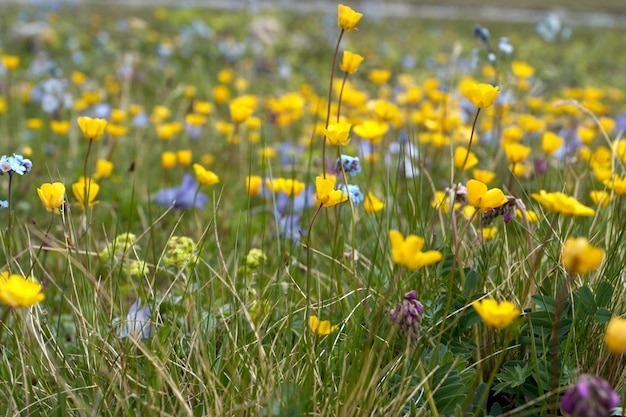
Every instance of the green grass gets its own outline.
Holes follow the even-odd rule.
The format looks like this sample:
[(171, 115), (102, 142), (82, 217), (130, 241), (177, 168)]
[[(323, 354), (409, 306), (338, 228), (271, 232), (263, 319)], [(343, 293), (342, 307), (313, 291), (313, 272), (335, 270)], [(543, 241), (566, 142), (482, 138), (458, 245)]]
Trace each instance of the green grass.
[[(35, 277), (43, 286), (45, 301), (26, 309), (1, 307), (0, 415), (294, 416), (298, 415), (525, 416), (561, 415), (559, 399), (582, 372), (599, 375), (624, 397), (624, 357), (608, 352), (603, 339), (609, 318), (625, 314), (623, 274), (625, 215), (619, 194), (605, 209), (593, 204), (588, 191), (608, 189), (583, 153), (575, 150), (566, 158), (547, 157), (541, 150), (541, 133), (585, 125), (597, 131), (588, 151), (597, 158), (621, 133), (614, 129), (603, 136), (592, 112), (558, 110), (551, 102), (574, 96), (600, 116), (613, 119), (624, 111), (623, 33), (613, 29), (574, 28), (571, 40), (546, 44), (529, 25), (489, 24), (493, 42), (506, 35), (515, 48), (513, 57), (497, 57), (498, 84), (512, 104), (481, 110), (472, 146), (481, 167), (497, 173), (492, 184), (540, 215), (536, 223), (495, 218), (496, 236), (493, 240), (480, 240), (481, 224), (431, 204), (436, 191), (444, 191), (456, 177), (466, 184), (473, 172), (452, 167), (454, 148), (468, 142), (475, 109), (463, 101), (459, 86), (465, 76), (489, 83), (487, 53), (472, 35), (475, 23), (363, 18), (357, 31), (345, 33), (341, 45), (365, 56), (364, 64), (348, 80), (365, 98), (361, 102), (344, 91), (342, 112), (354, 125), (375, 116), (376, 97), (397, 104), (397, 112), (372, 161), (361, 154), (362, 173), (337, 181), (358, 185), (365, 196), (369, 191), (386, 204), (383, 211), (368, 214), (362, 204), (302, 208), (279, 193), (246, 194), (245, 176), (296, 178), (314, 189), (316, 179), (340, 152), (334, 145), (326, 147), (327, 161), (322, 162), (322, 134), (333, 49), (339, 35), (335, 16), (307, 16), (273, 12), (282, 29), (272, 45), (261, 45), (248, 31), (255, 14), (173, 8), (154, 14), (152, 9), (93, 10), (85, 7), (50, 12), (26, 7), (7, 10), (4, 22), (45, 18), (53, 31), (40, 38), (18, 39), (7, 30), (2, 36), (3, 53), (21, 56), (21, 64), (2, 84), (7, 107), (0, 115), (1, 154), (28, 153), (34, 167), (28, 175), (0, 176), (0, 198), (11, 198), (11, 208), (0, 211), (2, 271)], [(118, 123), (130, 129), (118, 139), (108, 134), (89, 146), (75, 120), (99, 103), (128, 111), (134, 103), (143, 107), (148, 118), (157, 104), (172, 111), (167, 121), (183, 123), (195, 100), (207, 100), (215, 105), (197, 141), (184, 131), (161, 141), (154, 121), (137, 127), (131, 115)], [(191, 150), (194, 160), (220, 176), (220, 184), (190, 189), (190, 202), (209, 197), (202, 210), (158, 206), (153, 197), (158, 190), (179, 185), (184, 174), (195, 175), (192, 166), (161, 167), (163, 151)], [(217, 121), (230, 121), (229, 102), (215, 102), (212, 93), (224, 68), (249, 85), (241, 91), (256, 96), (260, 129), (242, 125), (228, 135), (217, 129)], [(37, 74), (27, 68), (44, 54), (54, 60), (73, 106), (50, 113), (21, 94), (51, 77), (50, 70)], [(498, 139), (503, 127), (518, 125), (522, 114), (532, 114), (546, 126), (523, 134), (521, 142), (533, 150), (525, 162), (531, 175), (513, 175)], [(390, 229), (423, 237), (423, 250), (438, 250), (443, 260), (413, 271), (394, 262), (388, 235)], [(586, 273), (567, 271), (560, 254), (567, 238), (581, 236), (606, 252), (601, 267)], [(81, 175), (94, 173), (97, 158), (113, 161), (113, 176), (99, 179), (99, 203), (83, 212), (70, 189)], [(471, 305), (482, 296), (513, 302), (522, 313), (506, 329), (488, 327)], [(594, 217), (569, 217), (547, 212), (530, 194), (558, 190), (595, 209)], [(418, 338), (410, 338), (389, 316), (411, 289), (423, 305)], [(46, 212), (34, 190), (52, 180), (66, 184), (68, 201), (61, 215)], [(150, 334), (123, 334), (130, 307), (139, 298), (149, 310)], [(302, 100), (290, 124), (280, 126), (267, 101), (291, 93)], [(527, 61), (536, 70), (526, 89), (511, 73), (512, 60)], [(292, 236), (285, 236), (273, 212), (300, 216)], [(311, 314), (338, 327), (329, 335), (317, 335), (308, 327)], [(381, 87), (368, 80), (368, 69), (391, 69), (391, 80)], [(210, 25), (212, 37), (187, 39), (194, 21)], [(423, 97), (411, 105), (399, 102), (408, 85), (419, 86)], [(71, 121), (69, 133), (55, 134), (47, 127), (51, 118)], [(623, 177), (621, 158), (611, 152), (602, 166)], [(446, 104), (426, 91), (431, 78), (438, 78)], [(431, 133), (444, 133), (452, 142), (439, 148), (426, 140)], [(286, 163), (280, 163), (280, 148), (289, 143), (300, 146)], [(354, 134), (341, 153), (357, 156), (359, 138)], [(405, 156), (412, 157), (419, 174), (406, 176)], [(77, 108), (87, 92), (99, 92), (96, 102)], [(534, 158), (548, 162), (545, 174), (534, 173)], [(70, 81), (72, 70), (86, 74), (83, 86)], [(192, 239), (191, 247), (173, 245), (173, 237)], [(261, 159), (260, 149), (273, 147), (278, 155)], [(42, 129), (27, 128), (27, 119), (42, 119)], [(130, 62), (135, 70), (131, 79), (121, 75)], [(477, 49), (479, 66), (470, 67), (473, 49)], [(408, 136), (406, 147), (397, 146), (403, 130)], [(415, 59), (415, 67), (401, 65), (408, 55)], [(185, 96), (187, 86), (195, 86), (195, 95)], [(531, 96), (544, 102), (533, 109)], [(236, 97), (235, 80), (226, 83)], [(115, 238), (129, 232), (135, 239)], [(240, 43), (242, 53), (231, 56)]]

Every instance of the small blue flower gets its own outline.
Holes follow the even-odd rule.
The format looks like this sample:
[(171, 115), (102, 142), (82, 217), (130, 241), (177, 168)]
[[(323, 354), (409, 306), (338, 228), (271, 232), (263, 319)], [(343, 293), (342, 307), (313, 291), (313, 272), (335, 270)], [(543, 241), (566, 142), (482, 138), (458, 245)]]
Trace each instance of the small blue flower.
[(142, 303), (141, 299), (137, 299), (131, 306), (125, 321), (118, 335), (120, 337), (126, 337), (130, 336), (135, 337), (148, 338), (153, 332), (153, 328), (150, 324), (149, 318), (151, 311), (149, 307), (142, 307)]
[(352, 184), (348, 184), (346, 193), (346, 185), (342, 183), (337, 186), (337, 189), (341, 191), (348, 196), (354, 205), (358, 205), (364, 201), (364, 196), (361, 191), (358, 185)]
[(346, 155), (342, 154), (341, 158), (337, 158), (334, 167), (334, 171), (338, 174), (342, 172), (342, 164), (343, 166), (343, 172), (352, 176), (354, 176), (361, 172), (360, 161), (358, 157), (353, 157)]
[(0, 208), (8, 208), (9, 206), (8, 201), (4, 200), (0, 200)]
[(182, 182), (179, 186), (170, 188), (163, 189), (158, 191), (152, 196), (152, 200), (159, 205), (166, 207), (172, 207), (180, 209), (190, 209), (194, 207), (194, 200), (195, 202), (195, 208), (202, 210), (208, 201), (208, 197), (203, 193), (198, 191), (198, 183), (193, 177), (186, 173), (183, 178)]

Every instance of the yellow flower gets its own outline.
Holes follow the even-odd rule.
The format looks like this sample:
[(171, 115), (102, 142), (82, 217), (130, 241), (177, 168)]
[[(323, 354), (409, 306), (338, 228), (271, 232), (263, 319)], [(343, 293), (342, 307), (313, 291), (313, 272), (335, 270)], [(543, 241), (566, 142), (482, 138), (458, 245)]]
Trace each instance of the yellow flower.
[(14, 308), (17, 307), (28, 307), (36, 304), (44, 300), (45, 296), (42, 292), (42, 286), (38, 283), (27, 279), (20, 275), (12, 274), (8, 272), (4, 272), (0, 274), (0, 300), (4, 303)]
[[(450, 199), (448, 193), (441, 191), (436, 191), (432, 201), (431, 202), (431, 207), (441, 211), (443, 213), (448, 213), (450, 209)], [(460, 207), (460, 203), (454, 203), (454, 209), (458, 209)]]
[(626, 350), (626, 319), (619, 317), (613, 317), (608, 323), (604, 339), (608, 350), (613, 353), (618, 354), (623, 354)]
[(364, 200), (364, 209), (368, 214), (372, 214), (380, 211), (384, 209), (385, 205), (383, 201), (379, 200), (372, 192), (368, 192), (368, 193)]
[(531, 152), (531, 148), (525, 146), (518, 143), (506, 143), (503, 145), (506, 156), (510, 163), (515, 164), (522, 162)]
[(360, 19), (362, 18), (363, 14), (357, 12), (348, 6), (340, 4), (338, 6), (338, 24), (343, 30), (350, 31), (354, 30)]
[(275, 157), (276, 153), (276, 151), (270, 146), (266, 146), (260, 149), (259, 148), (258, 154), (260, 159), (271, 159)]
[(454, 164), (457, 169), (470, 169), (479, 163), (478, 159), (473, 152), (468, 152), (467, 148), (461, 147), (456, 147), (454, 154)]
[(533, 76), (535, 71), (534, 68), (525, 62), (517, 61), (512, 61), (512, 70), (514, 75), (519, 78), (528, 78)]
[(1, 58), (2, 63), (5, 68), (10, 71), (14, 70), (19, 66), (20, 62), (20, 58), (19, 56), (11, 55), (2, 55)]
[(503, 192), (498, 188), (488, 189), (487, 185), (477, 180), (469, 180), (466, 185), (469, 204), (478, 209), (483, 213), (501, 206), (509, 201), (505, 196)]
[(51, 120), (49, 124), (50, 128), (50, 130), (54, 133), (58, 135), (66, 135), (70, 128), (70, 124), (69, 121), (63, 120)]
[(606, 185), (616, 193), (614, 194), (621, 195), (626, 194), (626, 177), (620, 178), (620, 177), (616, 175), (612, 175), (611, 179), (606, 181), (605, 182)]
[(164, 169), (169, 169), (173, 168), (176, 164), (177, 157), (176, 153), (170, 151), (166, 151), (162, 153), (161, 158), (161, 164)]
[(467, 89), (464, 93), (465, 97), (477, 107), (481, 108), (485, 108), (491, 106), (500, 94), (498, 86), (495, 87), (489, 84), (478, 83), (471, 86), (473, 87)]
[(166, 106), (158, 105), (153, 108), (153, 110), (150, 119), (151, 122), (155, 124), (160, 124), (168, 118), (170, 117), (171, 113), (171, 111)]
[(193, 166), (196, 177), (199, 183), (205, 185), (211, 186), (216, 184), (220, 181), (218, 176), (214, 172), (207, 170), (199, 164), (195, 163)]
[(256, 101), (256, 97), (249, 95), (238, 97), (232, 100), (229, 107), (230, 111), (231, 119), (234, 123), (242, 123), (246, 121), (251, 116), (255, 109), (257, 100)]
[(473, 302), (472, 305), (485, 323), (489, 326), (501, 329), (510, 325), (512, 321), (520, 315), (521, 311), (512, 303), (508, 301), (504, 301), (500, 304), (497, 300), (491, 299), (481, 299), (483, 300)]
[(349, 74), (352, 74), (356, 72), (359, 66), (364, 60), (363, 56), (354, 53), (347, 50), (343, 52), (343, 57), (340, 66), (341, 70)]
[(376, 84), (383, 84), (387, 82), (390, 78), (391, 76), (391, 71), (383, 69), (372, 69), (371, 71), (370, 69), (368, 76), (369, 80)]
[(223, 69), (218, 72), (217, 77), (218, 81), (223, 84), (228, 84), (228, 83), (232, 82), (233, 79), (235, 75), (234, 71), (231, 69)]
[(41, 185), (41, 188), (37, 188), (37, 192), (41, 200), (47, 211), (56, 213), (60, 213), (61, 208), (63, 205), (65, 200), (64, 198), (66, 190), (65, 185), (59, 182), (55, 182), (53, 183), (45, 183)]
[(127, 133), (128, 129), (127, 127), (120, 125), (111, 123), (107, 125), (107, 131), (111, 137), (116, 138), (123, 136)]
[(43, 120), (42, 120), (38, 118), (30, 118), (26, 120), (26, 125), (28, 129), (33, 130), (40, 130), (43, 126)]
[(354, 127), (353, 132), (362, 138), (368, 140), (373, 144), (376, 144), (382, 141), (383, 137), (389, 129), (389, 124), (385, 122), (381, 122), (376, 120), (367, 119), (362, 122)]
[(495, 227), (486, 227), (481, 229), (481, 234), (484, 240), (490, 240), (494, 239), (497, 234), (498, 229)]
[(98, 178), (107, 178), (111, 176), (114, 166), (114, 164), (110, 161), (103, 159), (98, 159), (96, 162), (96, 175), (94, 175)]
[(252, 176), (247, 176), (245, 182), (246, 191), (249, 196), (253, 197), (259, 194), (260, 192), (261, 187), (262, 183), (262, 178), (259, 176), (256, 175)]
[(180, 165), (185, 167), (190, 165), (192, 161), (192, 151), (190, 150), (180, 150), (176, 152), (177, 160)]
[(158, 137), (162, 140), (169, 140), (175, 135), (183, 131), (183, 126), (178, 122), (171, 122), (157, 126), (157, 133)]
[(561, 137), (552, 132), (545, 132), (542, 136), (541, 143), (541, 147), (543, 152), (549, 155), (551, 155), (563, 145), (564, 141)]
[(562, 193), (558, 192), (547, 193), (545, 190), (540, 190), (540, 193), (531, 193), (531, 197), (537, 201), (550, 212), (560, 213), (566, 216), (592, 216), (596, 213), (594, 210), (578, 202), (574, 197), (568, 196)]
[(297, 196), (303, 192), (305, 188), (305, 184), (300, 181), (292, 179), (282, 179), (281, 187), (281, 191), (285, 193), (288, 197), (292, 197)]
[[(529, 223), (533, 223), (538, 221), (539, 219), (539, 215), (538, 217), (537, 213), (532, 210), (526, 210), (526, 216), (528, 220)], [(516, 214), (518, 218), (523, 220), (524, 218), (523, 213), (518, 209), (516, 209)]]
[(325, 131), (325, 137), (329, 144), (336, 145), (346, 145), (350, 140), (350, 129), (352, 125), (346, 122), (340, 122), (338, 123), (331, 123)]
[(81, 130), (86, 138), (90, 140), (97, 140), (101, 137), (104, 132), (105, 128), (107, 124), (107, 121), (103, 119), (94, 118), (83, 116), (78, 118), (78, 123)]
[(83, 210), (86, 206), (91, 207), (98, 202), (93, 200), (95, 200), (99, 192), (100, 186), (94, 181), (90, 178), (85, 180), (82, 176), (78, 181), (72, 185), (73, 194), (77, 201), (79, 205), (83, 207)]
[(474, 179), (483, 183), (486, 184), (490, 183), (495, 177), (495, 173), (491, 171), (485, 170), (476, 169), (472, 171), (473, 176), (473, 180)]
[(438, 251), (433, 250), (422, 252), (424, 242), (423, 238), (414, 235), (410, 235), (405, 239), (399, 231), (395, 230), (389, 230), (389, 237), (391, 244), (392, 258), (394, 262), (403, 265), (412, 270), (439, 262), (442, 258), (442, 254)]
[(116, 123), (121, 123), (125, 121), (127, 117), (127, 112), (123, 110), (119, 109), (112, 109), (110, 115), (111, 122)]
[(316, 198), (324, 207), (331, 207), (347, 200), (348, 196), (340, 190), (335, 190), (336, 180), (335, 176), (327, 175), (326, 178), (319, 176), (316, 177)]
[(228, 87), (223, 85), (219, 85), (215, 87), (214, 88), (212, 93), (214, 101), (219, 104), (226, 102), (230, 97), (230, 91)]
[(601, 190), (599, 191), (594, 190), (590, 191), (590, 196), (594, 203), (594, 204), (599, 205), (599, 206), (604, 208), (605, 207), (613, 200), (613, 196), (605, 191)]
[(582, 274), (598, 268), (601, 263), (604, 256), (604, 251), (600, 248), (595, 247), (590, 244), (587, 239), (583, 237), (577, 238), (568, 238), (562, 249), (561, 256), (561, 260), (566, 270)]
[(320, 321), (317, 316), (309, 316), (309, 326), (311, 331), (315, 334), (323, 336), (334, 332), (338, 329), (338, 325), (331, 325), (330, 321), (326, 320)]
[[(193, 102), (193, 108), (194, 112), (199, 114), (202, 115), (207, 115), (213, 113), (214, 109), (214, 108), (213, 104), (207, 101), (203, 101), (197, 100)], [(188, 121), (187, 120), (188, 123), (193, 124)]]

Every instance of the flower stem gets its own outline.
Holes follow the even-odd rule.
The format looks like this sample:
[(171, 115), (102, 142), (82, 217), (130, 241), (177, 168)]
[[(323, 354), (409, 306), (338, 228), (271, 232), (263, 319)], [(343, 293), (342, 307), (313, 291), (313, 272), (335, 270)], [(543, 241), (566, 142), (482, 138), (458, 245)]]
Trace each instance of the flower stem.
[(51, 218), (48, 226), (41, 243), (28, 271), (25, 275), (25, 278), (29, 279), (28, 278), (32, 272), (43, 247), (53, 224), (54, 217), (55, 213), (51, 213)]
[(343, 77), (340, 91), (338, 99), (337, 118), (336, 120), (338, 124), (340, 120), (341, 107), (343, 91), (347, 80), (348, 74), (349, 73), (345, 72)]
[[(327, 112), (325, 127), (328, 128), (330, 118), (333, 82), (339, 46), (345, 31), (346, 30), (342, 29), (338, 38), (333, 57), (329, 87), (328, 97)], [(326, 137), (324, 136), (322, 151), (323, 177), (325, 180), (326, 176), (326, 163), (325, 159), (326, 153)]]

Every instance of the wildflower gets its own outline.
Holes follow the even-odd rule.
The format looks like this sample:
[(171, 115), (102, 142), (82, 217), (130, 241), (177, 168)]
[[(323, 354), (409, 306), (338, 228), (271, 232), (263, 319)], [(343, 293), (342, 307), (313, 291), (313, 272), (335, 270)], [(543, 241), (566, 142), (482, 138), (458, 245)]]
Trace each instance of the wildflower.
[(559, 192), (554, 192), (548, 193), (544, 190), (540, 190), (540, 193), (531, 193), (531, 197), (537, 201), (549, 211), (562, 214), (566, 216), (592, 216), (596, 213), (594, 210), (582, 204), (572, 197)]
[(23, 175), (29, 173), (32, 168), (32, 162), (21, 155), (17, 154), (13, 154), (12, 156), (8, 156), (4, 155), (0, 158), (0, 175), (3, 175), (5, 173), (12, 175), (16, 173), (19, 175)]
[(496, 176), (494, 172), (485, 170), (475, 169), (472, 171), (473, 179), (474, 179), (483, 183), (486, 184), (490, 183), (495, 177)]
[(153, 329), (149, 322), (149, 318), (151, 311), (148, 306), (142, 308), (142, 299), (137, 299), (131, 306), (124, 323), (118, 335), (121, 338), (125, 337), (146, 338), (150, 337), (153, 331)]
[(84, 177), (81, 177), (77, 182), (72, 185), (73, 194), (79, 204), (84, 210), (87, 206), (90, 207), (98, 202), (93, 200), (95, 200), (99, 192), (100, 187), (95, 181), (90, 178), (89, 177), (86, 181)]
[(473, 302), (472, 305), (485, 323), (489, 326), (501, 329), (510, 325), (512, 321), (520, 315), (520, 310), (512, 303), (508, 301), (504, 301), (500, 303), (494, 299), (481, 299), (483, 300)]
[(337, 189), (348, 195), (353, 205), (358, 205), (365, 199), (361, 191), (359, 186), (355, 184), (348, 184), (342, 183), (337, 186)]
[(379, 122), (381, 121), (367, 119), (354, 127), (354, 133), (355, 133), (362, 138), (368, 140), (373, 144), (378, 144), (389, 129), (389, 124), (385, 122)]
[(356, 72), (359, 66), (364, 60), (363, 56), (354, 53), (348, 50), (344, 51), (342, 61), (340, 65), (340, 69), (348, 74), (352, 74)]
[(471, 88), (467, 89), (467, 91), (463, 93), (467, 99), (478, 108), (485, 108), (491, 106), (499, 95), (500, 94), (498, 86), (495, 87), (489, 84), (474, 84)]
[(283, 192), (289, 197), (294, 197), (299, 195), (303, 192), (305, 188), (305, 184), (303, 182), (293, 179), (283, 179), (280, 187), (282, 192)]
[(16, 69), (19, 66), (20, 62), (20, 57), (15, 55), (2, 55), (0, 58), (2, 64), (7, 70), (12, 71)]
[(220, 181), (218, 176), (214, 172), (207, 170), (199, 164), (195, 163), (197, 164), (193, 164), (194, 171), (197, 179), (200, 184), (211, 186), (216, 184)]
[(561, 407), (564, 412), (574, 417), (609, 417), (611, 414), (611, 410), (619, 405), (620, 401), (619, 395), (612, 389), (608, 382), (601, 378), (590, 374), (581, 374), (574, 387), (567, 392), (561, 399)]
[(338, 4), (338, 26), (342, 28), (342, 30), (351, 31), (355, 29), (363, 14), (355, 11), (351, 8), (342, 4)]
[(245, 180), (245, 185), (247, 194), (252, 197), (253, 197), (259, 194), (260, 192), (261, 187), (262, 183), (262, 178), (259, 176), (255, 175), (253, 176), (247, 176)]
[(480, 230), (480, 234), (484, 240), (491, 240), (495, 238), (497, 234), (498, 229), (495, 227), (485, 227)]
[(132, 248), (133, 249), (139, 248), (136, 245), (137, 238), (135, 234), (126, 232), (121, 234), (117, 235), (114, 240), (105, 247), (100, 253), (100, 257), (104, 260), (115, 259), (122, 260), (125, 254), (125, 252)]
[(42, 129), (43, 125), (43, 120), (38, 118), (28, 118), (26, 121), (26, 125), (28, 129), (33, 130), (38, 130)]
[(626, 177), (620, 178), (620, 177), (616, 175), (612, 175), (611, 179), (606, 181), (605, 180), (605, 184), (615, 192), (615, 194), (620, 195), (626, 194)]
[(152, 196), (152, 200), (159, 205), (166, 207), (172, 207), (179, 209), (184, 209), (197, 208), (202, 210), (209, 199), (203, 192), (197, 192), (198, 188), (198, 183), (191, 175), (185, 174), (180, 185), (176, 187), (168, 188), (159, 190)]
[(246, 267), (252, 271), (256, 270), (260, 267), (267, 261), (267, 257), (262, 250), (257, 248), (252, 248), (246, 256)]
[(114, 138), (118, 138), (123, 136), (128, 132), (128, 128), (124, 126), (117, 124), (116, 124), (111, 123), (107, 125), (107, 131), (110, 136)]
[(66, 135), (70, 128), (70, 122), (66, 120), (51, 120), (49, 124), (50, 130), (54, 133), (58, 135)]
[(161, 164), (164, 169), (169, 169), (173, 168), (176, 164), (177, 157), (176, 153), (170, 151), (166, 151), (162, 153), (161, 158)]
[(336, 145), (346, 145), (350, 140), (349, 136), (350, 132), (351, 124), (346, 122), (340, 122), (338, 123), (331, 123), (328, 127), (324, 132), (326, 139), (329, 144)]
[(621, 354), (626, 352), (626, 319), (619, 317), (612, 317), (608, 324), (605, 335), (604, 340), (609, 351), (616, 354)]
[(510, 163), (517, 164), (523, 161), (531, 152), (531, 148), (525, 146), (518, 143), (505, 143), (503, 146), (506, 156)]
[(256, 98), (253, 96), (242, 96), (236, 98), (232, 100), (229, 107), (230, 111), (231, 119), (234, 123), (242, 123), (246, 121), (251, 116), (255, 109), (256, 105)]
[(107, 124), (107, 121), (103, 119), (94, 118), (83, 116), (78, 118), (78, 123), (81, 130), (86, 138), (90, 140), (97, 140), (101, 137), (104, 132), (105, 128)]
[(365, 197), (364, 204), (364, 209), (368, 214), (372, 214), (380, 211), (384, 209), (385, 205), (383, 201), (379, 200), (372, 192), (368, 192), (367, 196)]
[(405, 335), (409, 343), (417, 343), (420, 337), (421, 329), (422, 314), (424, 309), (423, 305), (416, 299), (416, 291), (412, 290), (404, 295), (403, 300), (397, 304), (397, 306), (390, 311), (390, 320), (397, 325), (401, 334)]
[(192, 151), (187, 149), (188, 150), (180, 150), (176, 152), (176, 156), (177, 160), (180, 165), (185, 167), (190, 165), (192, 160)]
[[(535, 211), (531, 210), (526, 210), (526, 219), (527, 217), (529, 223), (534, 223), (538, 221), (539, 217)], [(524, 219), (524, 215), (523, 214), (518, 208), (514, 211), (516, 212), (516, 216), (520, 219)]]
[(190, 264), (195, 264), (197, 261), (197, 247), (195, 242), (191, 238), (183, 236), (173, 236), (168, 240), (162, 259), (164, 265), (178, 269), (183, 268)]
[(566, 270), (582, 274), (595, 269), (600, 265), (604, 256), (604, 251), (600, 248), (595, 247), (590, 244), (587, 239), (583, 237), (577, 238), (568, 238), (562, 249), (561, 256), (561, 260)]
[(156, 127), (158, 137), (162, 140), (169, 140), (175, 135), (183, 131), (184, 127), (180, 123), (176, 122), (170, 122), (172, 123), (167, 123), (160, 125)]
[(64, 197), (66, 190), (64, 185), (60, 182), (55, 182), (53, 183), (45, 183), (39, 188), (37, 188), (37, 192), (41, 200), (47, 211), (52, 212), (59, 214), (61, 208), (65, 201)]
[(96, 175), (94, 175), (98, 178), (106, 178), (110, 177), (114, 168), (114, 164), (110, 161), (103, 159), (98, 159), (96, 162)]
[(45, 299), (45, 295), (41, 293), (42, 289), (41, 284), (25, 278), (21, 275), (11, 274), (8, 272), (2, 272), (0, 275), (0, 301), (9, 306), (14, 308), (19, 307), (28, 307), (37, 304)]
[(320, 321), (317, 316), (314, 315), (309, 317), (309, 327), (312, 333), (323, 336), (328, 335), (334, 332), (338, 329), (338, 325), (331, 325), (330, 321), (326, 320)]
[(512, 71), (515, 76), (519, 78), (528, 78), (533, 76), (535, 71), (533, 67), (526, 62), (518, 61), (512, 61)]
[(391, 71), (383, 69), (372, 69), (371, 71), (370, 69), (368, 76), (369, 80), (376, 84), (383, 84), (387, 82), (390, 78), (391, 76)]
[(478, 208), (483, 213), (501, 206), (508, 202), (508, 199), (505, 197), (503, 192), (499, 188), (488, 189), (484, 183), (476, 180), (469, 180), (466, 185), (467, 189), (467, 195), (468, 203), (474, 207)]
[(212, 93), (213, 98), (216, 103), (220, 104), (226, 102), (230, 97), (230, 91), (228, 87), (224, 85), (219, 85), (215, 87), (214, 86)]
[(196, 100), (193, 104), (193, 109), (196, 114), (188, 114), (185, 119), (187, 123), (194, 125), (201, 125), (205, 123), (206, 119), (206, 115), (213, 113), (214, 109), (214, 105), (208, 101), (204, 101)]
[(326, 178), (319, 176), (316, 177), (316, 199), (325, 207), (331, 207), (347, 200), (348, 196), (340, 190), (335, 190), (336, 180), (334, 176), (327, 175)]
[(454, 154), (454, 164), (457, 169), (470, 169), (478, 164), (478, 159), (473, 152), (468, 152), (468, 149), (461, 147), (456, 147)]
[(342, 154), (340, 158), (337, 158), (336, 163), (335, 161), (334, 171), (339, 174), (340, 173), (351, 174), (349, 175), (354, 176), (361, 172), (360, 161), (358, 157), (353, 157), (346, 155)]
[(564, 143), (564, 139), (552, 132), (545, 132), (542, 136), (541, 143), (541, 147), (543, 152), (549, 155), (551, 155), (557, 150), (562, 147)]
[(410, 235), (405, 239), (399, 231), (395, 230), (389, 230), (389, 237), (391, 244), (392, 258), (394, 262), (407, 267), (412, 270), (439, 262), (442, 258), (442, 254), (438, 251), (433, 250), (422, 252), (424, 243), (424, 239), (415, 235)]
[(594, 204), (598, 205), (601, 207), (605, 207), (613, 200), (613, 196), (607, 192), (603, 190), (597, 191), (598, 190), (593, 190), (591, 191), (590, 192), (590, 196)]

